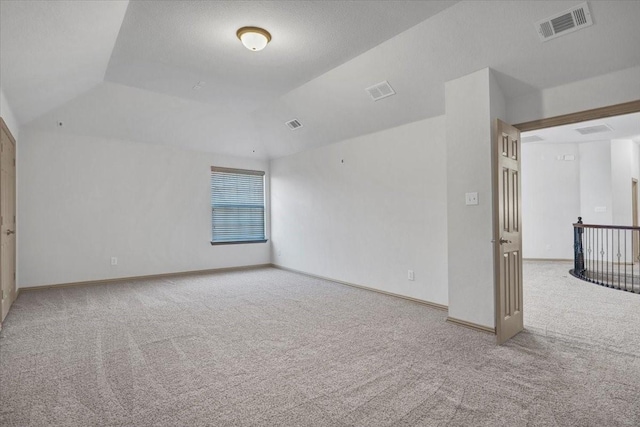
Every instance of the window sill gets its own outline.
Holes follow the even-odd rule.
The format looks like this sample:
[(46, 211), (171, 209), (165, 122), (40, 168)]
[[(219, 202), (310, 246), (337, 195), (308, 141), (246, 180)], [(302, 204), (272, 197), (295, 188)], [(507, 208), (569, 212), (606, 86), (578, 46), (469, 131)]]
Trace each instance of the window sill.
[(240, 241), (233, 241), (215, 242), (211, 242), (212, 247), (213, 246), (218, 245), (222, 245), (243, 244), (264, 243), (265, 243), (269, 240), (267, 239), (264, 239), (260, 240)]

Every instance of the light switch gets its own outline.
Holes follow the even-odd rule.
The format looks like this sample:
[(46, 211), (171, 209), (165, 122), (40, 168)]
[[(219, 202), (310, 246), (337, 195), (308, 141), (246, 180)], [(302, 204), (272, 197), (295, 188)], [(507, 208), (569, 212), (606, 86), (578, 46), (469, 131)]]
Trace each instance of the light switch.
[(466, 205), (477, 205), (479, 204), (478, 199), (478, 193), (476, 192), (469, 192), (471, 193), (466, 193)]

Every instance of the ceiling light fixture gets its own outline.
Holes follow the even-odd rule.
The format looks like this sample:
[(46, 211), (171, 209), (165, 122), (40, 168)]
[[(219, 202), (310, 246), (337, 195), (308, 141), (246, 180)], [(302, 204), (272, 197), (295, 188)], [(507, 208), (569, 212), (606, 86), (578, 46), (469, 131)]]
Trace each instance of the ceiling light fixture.
[(238, 29), (236, 34), (246, 48), (252, 51), (259, 51), (265, 48), (267, 44), (271, 41), (271, 34), (267, 31), (261, 28), (255, 27), (244, 27), (239, 29)]

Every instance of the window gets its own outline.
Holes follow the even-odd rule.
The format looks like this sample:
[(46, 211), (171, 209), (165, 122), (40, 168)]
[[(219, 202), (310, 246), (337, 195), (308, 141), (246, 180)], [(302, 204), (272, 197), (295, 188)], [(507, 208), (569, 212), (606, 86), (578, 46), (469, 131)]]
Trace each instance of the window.
[(212, 245), (221, 244), (266, 242), (265, 225), (264, 172), (258, 171), (211, 167), (211, 198), (212, 220)]

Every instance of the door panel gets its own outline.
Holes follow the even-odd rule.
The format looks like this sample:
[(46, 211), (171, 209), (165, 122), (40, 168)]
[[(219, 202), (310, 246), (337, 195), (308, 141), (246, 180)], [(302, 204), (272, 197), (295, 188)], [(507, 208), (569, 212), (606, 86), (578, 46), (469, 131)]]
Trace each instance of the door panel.
[(501, 344), (523, 330), (522, 262), (521, 251), (522, 247), (521, 236), (521, 200), (520, 157), (521, 149), (520, 132), (516, 128), (498, 120), (497, 125), (497, 139), (494, 152), (496, 158), (494, 164), (498, 172), (494, 175), (497, 179), (497, 194), (495, 210), (497, 235), (494, 237), (495, 245), (496, 273), (496, 330), (498, 343)]
[(16, 228), (15, 209), (15, 142), (4, 122), (0, 118), (0, 300), (0, 322), (4, 321), (11, 305), (15, 299), (16, 295), (15, 271), (16, 265), (16, 251), (15, 232)]

